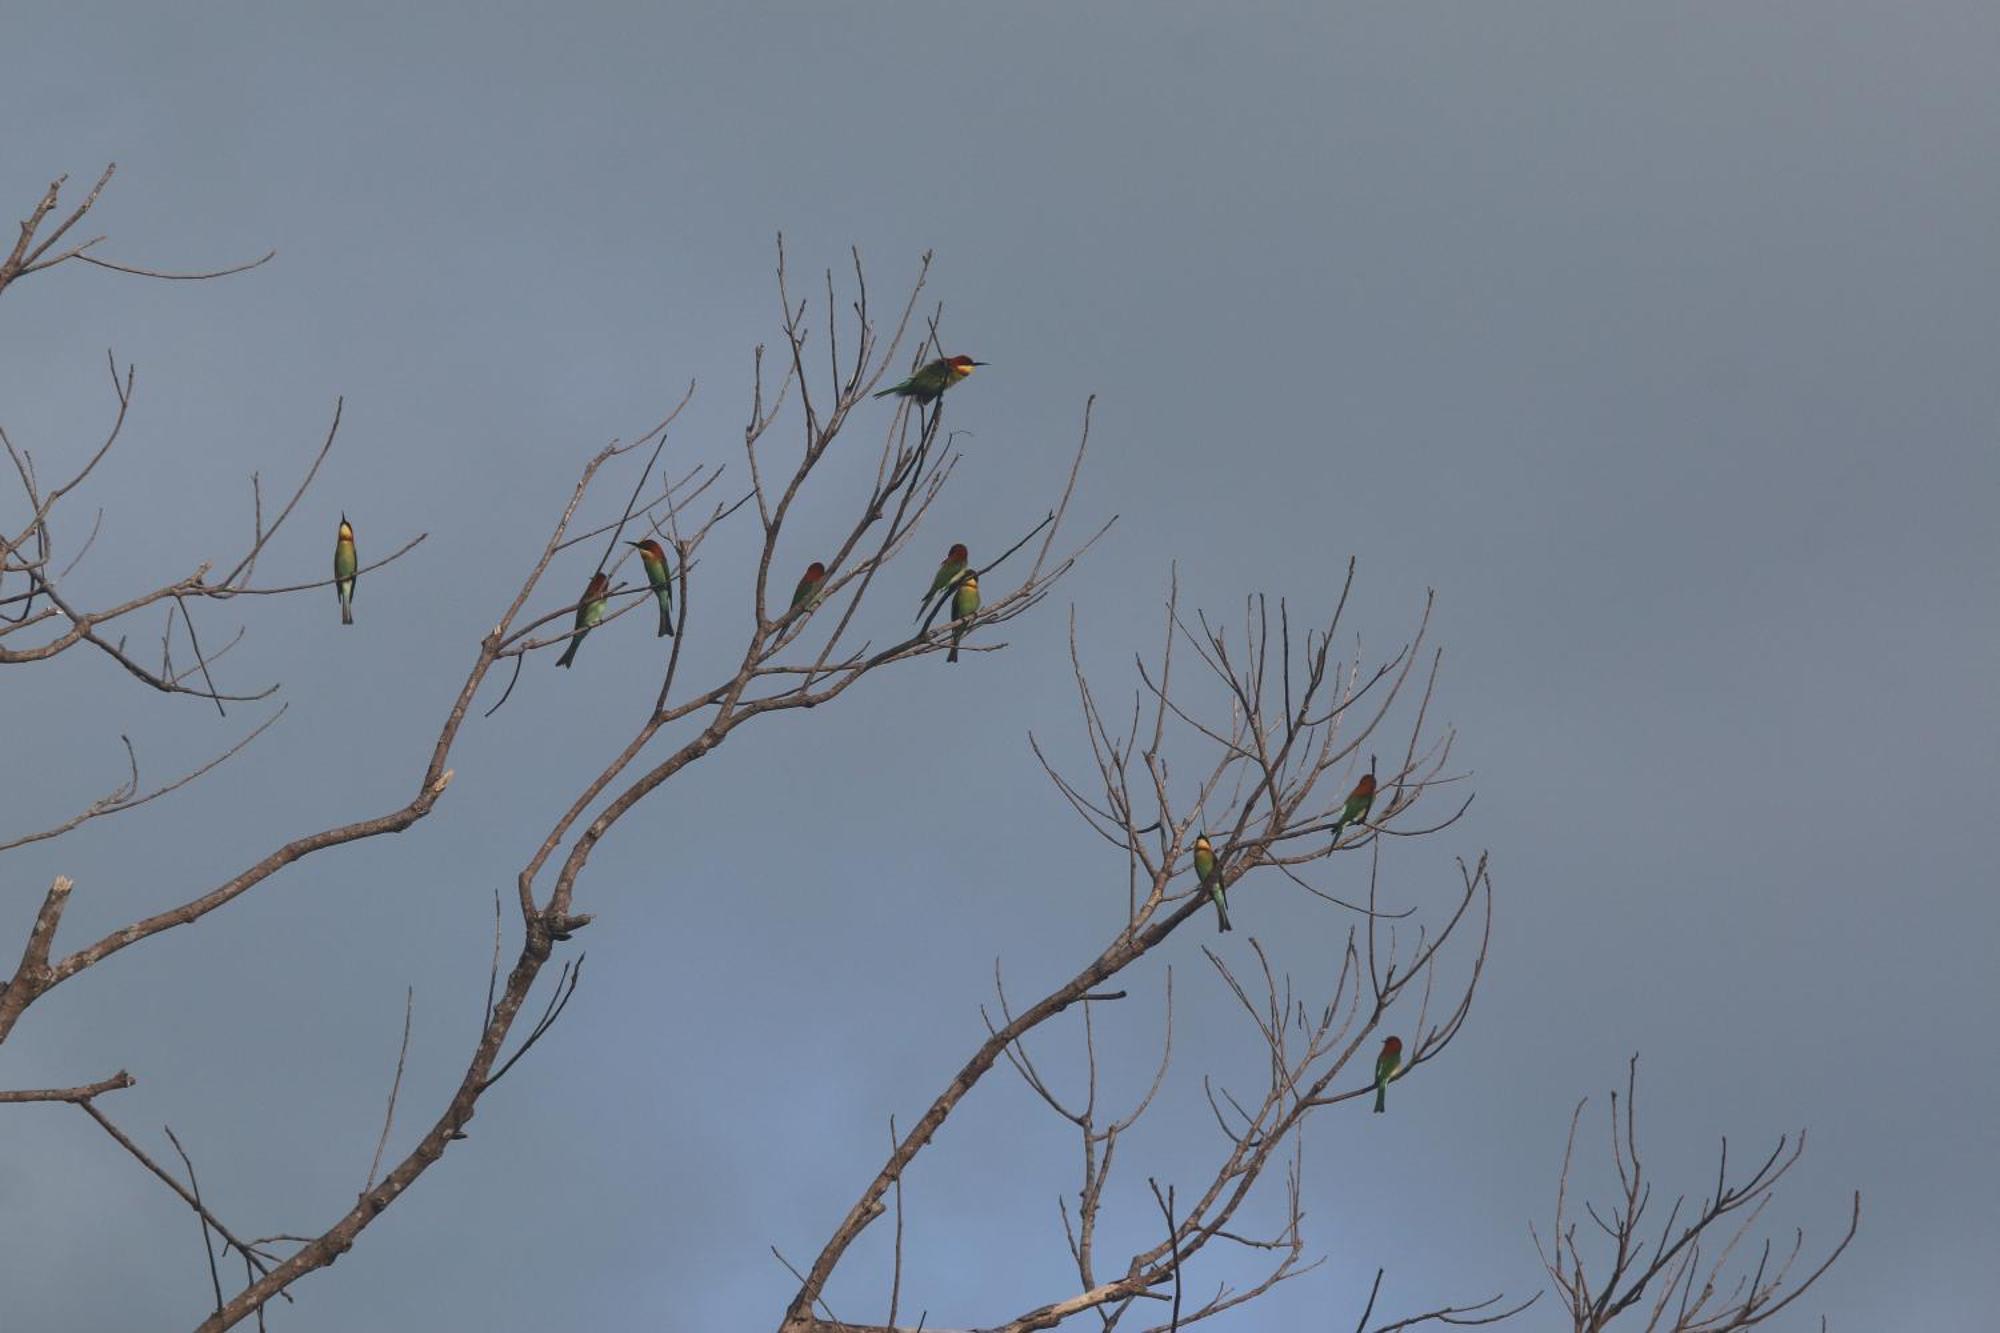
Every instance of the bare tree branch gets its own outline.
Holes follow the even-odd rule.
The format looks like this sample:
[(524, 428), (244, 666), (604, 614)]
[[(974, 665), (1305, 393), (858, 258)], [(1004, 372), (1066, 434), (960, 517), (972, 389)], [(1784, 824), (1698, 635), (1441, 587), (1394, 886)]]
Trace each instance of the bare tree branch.
[[(1365, 954), (1350, 931), (1346, 957), (1318, 1020), (1293, 1033), (1295, 1002), (1253, 938), (1249, 943), (1264, 972), (1263, 998), (1253, 996), (1218, 956), (1209, 956), (1251, 1018), (1268, 1052), (1268, 1087), (1246, 1105), (1222, 1090), (1238, 1114), (1223, 1153), (1204, 1186), (1174, 1205), (1173, 1235), (1130, 1255), (1113, 1278), (1100, 1276), (1098, 1229), (1104, 1184), (1117, 1158), (1118, 1138), (1151, 1102), (1159, 1078), (1130, 1118), (1099, 1127), (1093, 1018), (1084, 1006), (1084, 1051), (1089, 1080), (1080, 1103), (1067, 1102), (1044, 1080), (1024, 1042), (1034, 1030), (1092, 994), (1206, 907), (1205, 886), (1181, 878), (1196, 832), (1206, 827), (1217, 846), (1216, 879), (1235, 905), (1256, 869), (1274, 867), (1298, 881), (1297, 867), (1332, 855), (1323, 837), (1313, 851), (1292, 846), (1305, 830), (1328, 828), (1344, 797), (1324, 778), (1364, 750), (1406, 683), (1424, 632), (1364, 680), (1358, 660), (1337, 670), (1329, 652), (1340, 615), (1297, 641), (1283, 605), (1274, 619), (1257, 599), (1240, 647), (1211, 626), (1196, 636), (1178, 617), (1169, 596), (1166, 647), (1157, 670), (1142, 662), (1131, 722), (1113, 729), (1077, 660), (1078, 695), (1102, 793), (1090, 795), (1035, 750), (1066, 802), (1126, 857), (1133, 879), (1127, 922), (1091, 961), (1035, 1003), (1017, 1011), (1001, 992), (999, 1021), (989, 1020), (987, 1038), (911, 1128), (835, 1229), (795, 1294), (782, 1327), (788, 1333), (823, 1327), (812, 1313), (841, 1257), (884, 1207), (883, 1199), (995, 1061), (1005, 1058), (1042, 1101), (1083, 1133), (1084, 1171), (1075, 1212), (1061, 1208), (1064, 1238), (1084, 1288), (994, 1326), (1012, 1333), (1050, 1327), (1092, 1309), (1109, 1330), (1134, 1300), (1156, 1298), (1214, 1240), (1276, 1256), (1263, 1281), (1172, 1313), (1160, 1330), (1185, 1327), (1238, 1305), (1305, 1271), (1295, 1173), (1288, 1223), (1276, 1237), (1247, 1237), (1230, 1225), (1268, 1164), (1296, 1146), (1303, 1121), (1313, 1110), (1370, 1095), (1372, 1079), (1337, 1088), (1334, 1082), (1406, 992), (1418, 1010), (1405, 1073), (1438, 1056), (1458, 1032), (1481, 973), (1491, 922), (1486, 864), (1464, 868), (1458, 898), (1406, 954), (1374, 932), (1376, 921), (1392, 919), (1370, 896)], [(1401, 827), (1426, 790), (1441, 780), (1446, 745), (1419, 745), (1432, 678), (1415, 708), (1405, 754), (1374, 825)], [(1204, 720), (1175, 698), (1170, 654), (1177, 634), (1188, 638), (1230, 706), (1226, 718)], [(1443, 947), (1468, 923), (1474, 902), (1485, 903), (1457, 997), (1445, 1021), (1432, 1025), (1425, 1016)], [(1191, 780), (1177, 777), (1167, 750), (1178, 745), (1210, 752)], [(1349, 706), (1380, 683), (1386, 694), (1369, 716), (1350, 727)], [(1141, 709), (1150, 705), (1151, 721), (1142, 742)], [(1447, 1307), (1453, 1317), (1487, 1309)]]
[[(1655, 1293), (1644, 1327), (1676, 1333), (1721, 1333), (1753, 1327), (1792, 1304), (1819, 1280), (1850, 1244), (1858, 1230), (1861, 1200), (1856, 1192), (1847, 1229), (1818, 1266), (1794, 1283), (1789, 1272), (1803, 1245), (1803, 1231), (1797, 1232), (1789, 1255), (1772, 1268), (1769, 1240), (1750, 1272), (1730, 1281), (1724, 1267), (1804, 1150), (1805, 1134), (1782, 1137), (1759, 1167), (1734, 1184), (1729, 1177), (1727, 1139), (1722, 1142), (1713, 1191), (1681, 1221), (1685, 1196), (1678, 1198), (1649, 1242), (1643, 1231), (1652, 1188), (1636, 1143), (1636, 1053), (1629, 1062), (1622, 1121), (1617, 1091), (1611, 1095), (1609, 1121), (1613, 1165), (1620, 1185), (1615, 1199), (1604, 1212), (1587, 1201), (1584, 1208), (1610, 1244), (1607, 1258), (1587, 1259), (1567, 1207), (1576, 1133), (1587, 1098), (1574, 1111), (1559, 1177), (1554, 1227), (1547, 1241), (1531, 1228), (1537, 1249), (1577, 1333), (1598, 1333), (1637, 1307), (1650, 1289)], [(1699, 1255), (1713, 1232), (1722, 1241), (1707, 1268), (1701, 1267)], [(1721, 1234), (1719, 1225), (1736, 1212), (1744, 1215), (1732, 1233)]]
[(136, 1080), (123, 1069), (112, 1076), (94, 1083), (67, 1088), (57, 1088), (33, 1090), (0, 1090), (0, 1103), (54, 1102), (83, 1103), (107, 1092), (125, 1089), (135, 1085)]

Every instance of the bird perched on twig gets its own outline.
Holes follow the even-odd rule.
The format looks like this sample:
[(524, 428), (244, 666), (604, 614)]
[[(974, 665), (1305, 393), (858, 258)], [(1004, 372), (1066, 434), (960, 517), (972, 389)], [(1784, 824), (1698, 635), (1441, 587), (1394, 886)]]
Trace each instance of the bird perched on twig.
[(1386, 1085), (1395, 1077), (1401, 1066), (1403, 1045), (1399, 1037), (1392, 1035), (1386, 1038), (1376, 1061), (1374, 1078), (1376, 1095), (1373, 1109), (1375, 1113), (1382, 1113), (1385, 1109)]
[(952, 607), (954, 625), (951, 646), (947, 659), (949, 663), (957, 663), (959, 656), (959, 646), (972, 618), (978, 611), (981, 603), (976, 577), (966, 576), (959, 582), (953, 596)]
[(928, 591), (921, 600), (918, 616), (921, 620), (925, 608), (942, 592), (952, 587), (961, 574), (965, 572), (969, 562), (968, 548), (962, 542), (951, 546), (946, 556), (939, 566)]
[(671, 573), (664, 550), (657, 541), (649, 538), (625, 543), (639, 550), (642, 564), (659, 604), (660, 616), (656, 637), (673, 637)]
[(1209, 840), (1204, 834), (1197, 837), (1193, 850), (1193, 864), (1198, 876), (1200, 886), (1207, 889), (1215, 905), (1219, 932), (1229, 932), (1232, 928), (1227, 911), (1223, 886), (1217, 871), (1217, 861)]
[(1341, 812), (1332, 829), (1332, 840), (1337, 843), (1346, 826), (1358, 820), (1365, 820), (1371, 808), (1377, 789), (1377, 782), (1374, 770), (1375, 760), (1371, 754), (1371, 769), (1357, 783), (1350, 793)]
[(557, 662), (558, 667), (571, 667), (574, 658), (590, 629), (602, 621), (607, 611), (610, 583), (608, 576), (601, 570), (593, 574), (576, 611), (573, 636), (568, 646)]
[(946, 391), (971, 375), (975, 367), (988, 364), (960, 354), (930, 361), (902, 382), (879, 391), (874, 396), (878, 398), (891, 395), (909, 398), (922, 405), (934, 403)]
[(348, 626), (353, 623), (352, 602), (357, 580), (358, 559), (353, 529), (343, 513), (340, 519), (334, 556), (334, 580), (341, 613), (341, 623)]
[(814, 561), (808, 567), (797, 584), (790, 603), (790, 610), (796, 610), (803, 606), (816, 605), (823, 593), (823, 586), (827, 571), (823, 562)]

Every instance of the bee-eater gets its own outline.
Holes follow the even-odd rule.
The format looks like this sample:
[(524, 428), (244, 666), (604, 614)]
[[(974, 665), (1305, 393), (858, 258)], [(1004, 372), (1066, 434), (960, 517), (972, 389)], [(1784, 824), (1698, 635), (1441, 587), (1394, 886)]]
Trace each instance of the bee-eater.
[(334, 579), (343, 625), (351, 625), (353, 621), (351, 605), (357, 581), (358, 560), (353, 529), (343, 513), (340, 519), (334, 556)]
[(932, 360), (900, 383), (876, 392), (875, 397), (895, 395), (910, 398), (922, 405), (932, 404), (947, 390), (971, 375), (974, 367), (989, 364), (963, 355)]
[(945, 558), (938, 568), (928, 591), (921, 600), (918, 616), (921, 620), (925, 608), (944, 590), (951, 587), (967, 567), (969, 560), (968, 548), (963, 544), (959, 543), (951, 546)]
[(970, 620), (980, 608), (980, 596), (976, 578), (968, 576), (962, 579), (958, 584), (952, 600), (953, 625), (952, 644), (946, 661), (956, 663), (959, 657), (959, 644), (965, 633)]
[(1197, 837), (1193, 850), (1193, 864), (1198, 876), (1199, 884), (1207, 889), (1215, 905), (1219, 931), (1226, 932), (1232, 929), (1227, 912), (1223, 886), (1217, 872), (1217, 862), (1210, 841), (1204, 834)]
[(606, 613), (611, 581), (601, 569), (593, 575), (578, 606), (575, 617), (575, 631), (567, 648), (557, 662), (560, 667), (570, 667), (577, 652), (590, 629), (602, 621)]
[(1357, 820), (1365, 819), (1371, 809), (1377, 788), (1373, 756), (1371, 756), (1371, 769), (1357, 783), (1350, 793), (1332, 831), (1332, 837), (1336, 843), (1347, 825)]
[(1386, 1086), (1395, 1076), (1402, 1064), (1402, 1043), (1398, 1037), (1392, 1035), (1386, 1038), (1375, 1065), (1375, 1100), (1373, 1109), (1375, 1113), (1382, 1113), (1385, 1109)]
[(827, 571), (822, 562), (814, 561), (809, 565), (796, 586), (790, 605), (790, 610), (796, 610), (802, 606), (816, 605), (823, 593), (823, 586)]
[(673, 636), (671, 575), (664, 550), (657, 541), (649, 538), (625, 543), (639, 550), (643, 566), (660, 608), (659, 627), (656, 636)]

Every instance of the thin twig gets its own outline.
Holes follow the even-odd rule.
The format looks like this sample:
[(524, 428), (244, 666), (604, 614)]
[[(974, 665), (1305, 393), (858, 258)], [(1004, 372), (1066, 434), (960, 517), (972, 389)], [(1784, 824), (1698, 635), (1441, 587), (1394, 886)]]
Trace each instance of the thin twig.
[(364, 1193), (373, 1187), (383, 1152), (393, 1124), (397, 1098), (404, 1071), (410, 1036), (413, 1011), (413, 987), (407, 987), (405, 1016), (397, 1064), (386, 1107), (384, 1122), (364, 1184)]

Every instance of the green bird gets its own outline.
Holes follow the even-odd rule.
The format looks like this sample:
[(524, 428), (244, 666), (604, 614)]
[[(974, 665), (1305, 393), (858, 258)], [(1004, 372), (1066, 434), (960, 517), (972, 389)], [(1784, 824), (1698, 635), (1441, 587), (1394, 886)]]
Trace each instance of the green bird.
[(874, 396), (878, 398), (892, 395), (910, 398), (922, 406), (934, 403), (946, 391), (971, 375), (974, 367), (989, 364), (963, 355), (942, 358), (929, 362), (902, 382), (879, 391)]
[(569, 645), (557, 662), (560, 667), (570, 667), (579, 648), (591, 629), (602, 621), (607, 611), (610, 586), (609, 577), (601, 570), (593, 575), (577, 608), (574, 625), (575, 629)]
[(1193, 864), (1198, 876), (1198, 883), (1207, 889), (1215, 905), (1219, 932), (1225, 932), (1233, 930), (1227, 912), (1223, 885), (1217, 871), (1217, 861), (1209, 839), (1204, 835), (1198, 835), (1193, 848)]
[(803, 606), (809, 607), (817, 604), (823, 595), (826, 568), (822, 562), (814, 561), (808, 567), (797, 584), (790, 603), (790, 610), (797, 610)]
[(928, 591), (921, 600), (917, 618), (921, 619), (925, 610), (940, 593), (951, 587), (966, 569), (969, 561), (968, 549), (963, 543), (951, 545), (945, 558), (938, 568)]
[(1373, 1109), (1375, 1113), (1382, 1113), (1385, 1109), (1386, 1086), (1395, 1077), (1401, 1066), (1403, 1044), (1398, 1036), (1390, 1035), (1385, 1041), (1375, 1064), (1374, 1081), (1376, 1095)]
[(959, 646), (972, 618), (980, 608), (980, 597), (976, 577), (967, 576), (959, 582), (952, 598), (952, 610), (954, 625), (951, 647), (946, 661), (956, 663), (959, 657)]
[(1371, 769), (1357, 783), (1348, 796), (1341, 814), (1333, 826), (1332, 835), (1333, 841), (1337, 843), (1345, 827), (1357, 820), (1364, 820), (1370, 811), (1377, 787), (1375, 772), (1375, 757), (1371, 755)]
[(657, 541), (649, 538), (625, 543), (639, 550), (643, 566), (660, 608), (659, 628), (655, 637), (672, 637), (675, 632), (672, 620), (672, 587), (670, 570), (664, 550)]
[(353, 624), (352, 602), (357, 580), (358, 560), (353, 529), (343, 513), (340, 519), (334, 556), (334, 580), (341, 613), (341, 624), (348, 625)]

